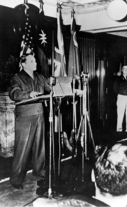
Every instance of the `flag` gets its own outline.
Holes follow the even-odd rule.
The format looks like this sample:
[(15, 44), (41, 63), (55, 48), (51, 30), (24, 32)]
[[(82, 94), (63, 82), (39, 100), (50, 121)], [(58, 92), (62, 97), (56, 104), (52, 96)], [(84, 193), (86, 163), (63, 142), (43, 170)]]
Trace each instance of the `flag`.
[[(65, 57), (64, 50), (64, 44), (62, 32), (61, 23), (62, 23), (61, 16), (61, 7), (58, 3), (57, 6), (57, 43), (58, 47), (55, 47), (54, 56), (54, 66), (55, 64), (54, 72), (54, 76), (57, 77), (67, 76), (66, 73)], [(55, 132), (57, 132), (59, 128), (59, 125), (61, 121), (59, 119), (61, 118), (57, 116), (55, 116)], [(62, 121), (62, 118), (61, 119)]]
[[(74, 16), (74, 11), (72, 11), (71, 18), (71, 30), (70, 45), (69, 49), (68, 64), (68, 73), (67, 75), (71, 77), (75, 77), (77, 75), (79, 76), (80, 75), (79, 62), (78, 46), (76, 34), (76, 24)], [(73, 129), (72, 129), (70, 138), (69, 142), (73, 145), (75, 146), (75, 153), (77, 153), (77, 146), (75, 144), (77, 130), (76, 121), (76, 106), (75, 97), (75, 93), (73, 93)], [(75, 80), (74, 78), (73, 85), (73, 89), (74, 89), (76, 85), (75, 84)]]
[(34, 54), (34, 44), (33, 35), (33, 31), (30, 19), (29, 12), (29, 6), (26, 4), (24, 4), (25, 8), (25, 24), (22, 38), (21, 47), (20, 53), (20, 57), (27, 54)]
[(36, 37), (37, 37), (36, 39), (36, 43), (38, 46), (39, 47), (43, 50), (44, 54), (47, 55), (47, 48), (48, 40), (47, 35), (46, 24), (44, 12), (43, 7), (43, 1), (41, 0), (39, 0), (40, 4), (39, 13), (37, 18), (38, 18), (37, 22), (37, 26)]
[(61, 26), (62, 27), (61, 23), (62, 25), (61, 10), (59, 3), (57, 6), (57, 38), (58, 48), (56, 47), (55, 46), (54, 62), (55, 66), (54, 73), (55, 76), (67, 76), (66, 73), (66, 63), (65, 58), (64, 47), (64, 43), (62, 31), (62, 30)]
[(36, 54), (35, 54), (36, 56), (38, 69), (45, 77), (49, 77), (49, 69), (47, 55), (48, 51), (47, 50), (47, 46), (48, 42), (46, 26), (45, 21), (45, 17), (43, 9), (43, 1), (41, 0), (39, 0), (40, 4), (38, 19), (37, 24), (37, 29), (35, 34), (36, 44), (36, 49), (35, 47)]
[(71, 23), (71, 32), (70, 45), (69, 52), (68, 67), (68, 74), (66, 75), (73, 77), (76, 75), (80, 75), (79, 60), (78, 46), (76, 34), (76, 24), (74, 16), (74, 12), (72, 12)]
[[(54, 75), (60, 77), (67, 76), (66, 71), (66, 65), (64, 49), (64, 42), (62, 32), (62, 28), (61, 22), (62, 24), (61, 13), (61, 9), (60, 5), (57, 4), (57, 39), (58, 47), (59, 48), (55, 47), (55, 56), (54, 60), (55, 66)], [(59, 114), (58, 112), (59, 116), (55, 115), (55, 132), (58, 132), (60, 128), (61, 135), (60, 137), (62, 146), (62, 148), (64, 143), (68, 150), (72, 152), (72, 147), (69, 143), (67, 134), (62, 128), (62, 115), (61, 113)], [(62, 139), (63, 141), (63, 145), (62, 143)], [(60, 156), (61, 158), (61, 155)]]
[(42, 0), (40, 0), (40, 7), (37, 18), (36, 22), (36, 26), (34, 22), (33, 24), (32, 18), (30, 15), (30, 5), (24, 3), (25, 8), (24, 13), (25, 13), (24, 18), (25, 22), (24, 23), (24, 28), (21, 45), (20, 56), (20, 57), (29, 53), (35, 56), (37, 63), (37, 70), (40, 72), (46, 77), (48, 76), (48, 61), (46, 57), (45, 50), (47, 42), (47, 37), (44, 31), (44, 17), (43, 8), (43, 4)]

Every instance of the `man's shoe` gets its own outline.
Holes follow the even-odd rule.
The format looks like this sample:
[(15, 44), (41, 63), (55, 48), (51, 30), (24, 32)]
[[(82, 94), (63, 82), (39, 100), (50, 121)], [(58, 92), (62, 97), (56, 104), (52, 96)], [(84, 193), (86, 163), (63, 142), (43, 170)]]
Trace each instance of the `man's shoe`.
[(23, 189), (23, 188), (22, 184), (12, 184), (13, 188), (19, 189)]
[(37, 181), (37, 185), (41, 187), (49, 186), (48, 185), (48, 181), (45, 177), (45, 180), (44, 178), (42, 179)]
[(41, 187), (42, 186), (43, 186), (45, 182), (44, 179), (39, 180), (37, 181), (37, 185)]

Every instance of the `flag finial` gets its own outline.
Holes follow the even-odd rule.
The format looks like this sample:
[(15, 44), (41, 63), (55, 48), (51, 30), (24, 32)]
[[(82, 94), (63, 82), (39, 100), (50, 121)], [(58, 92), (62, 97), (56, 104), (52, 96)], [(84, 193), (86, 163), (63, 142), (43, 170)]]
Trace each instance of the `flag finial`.
[(74, 7), (71, 12), (71, 17), (74, 17), (74, 12), (75, 14)]
[(27, 16), (28, 14), (28, 12), (27, 12), (29, 8), (28, 4), (28, 0), (24, 0), (24, 2), (23, 6), (25, 6), (25, 10), (24, 11)]
[(61, 10), (62, 6), (60, 3), (59, 3), (57, 3), (57, 8), (60, 8)]
[(57, 3), (57, 12), (60, 12), (62, 8), (61, 4), (59, 3)]
[(28, 0), (24, 0), (24, 4), (28, 4)]
[(43, 0), (39, 0), (40, 6), (39, 12), (40, 14), (43, 10), (43, 6), (44, 4)]
[(44, 4), (43, 0), (39, 0), (40, 3)]

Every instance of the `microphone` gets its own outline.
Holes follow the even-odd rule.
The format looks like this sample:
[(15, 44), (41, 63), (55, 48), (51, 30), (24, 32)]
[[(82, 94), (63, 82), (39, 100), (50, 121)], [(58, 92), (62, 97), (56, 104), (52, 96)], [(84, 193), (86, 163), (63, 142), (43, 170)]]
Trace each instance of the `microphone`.
[(80, 80), (80, 76), (78, 75), (74, 75), (74, 79), (78, 80), (79, 81)]
[(56, 78), (53, 76), (51, 76), (50, 79), (50, 86), (52, 86), (56, 85)]
[(74, 88), (75, 82), (76, 80), (78, 83), (78, 89), (82, 90), (81, 89), (81, 77), (78, 75), (74, 75), (73, 84), (74, 82), (73, 86)]

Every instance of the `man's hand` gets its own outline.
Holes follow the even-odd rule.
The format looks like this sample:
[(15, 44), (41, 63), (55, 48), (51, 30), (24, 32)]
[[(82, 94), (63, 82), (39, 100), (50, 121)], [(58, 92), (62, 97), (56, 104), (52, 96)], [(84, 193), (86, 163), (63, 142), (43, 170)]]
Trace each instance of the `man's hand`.
[(78, 89), (74, 89), (73, 92), (77, 94), (76, 95), (82, 96), (83, 94), (83, 90)]
[(32, 91), (30, 94), (31, 99), (32, 98), (35, 98), (39, 95), (43, 93), (39, 92)]

